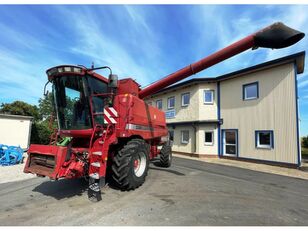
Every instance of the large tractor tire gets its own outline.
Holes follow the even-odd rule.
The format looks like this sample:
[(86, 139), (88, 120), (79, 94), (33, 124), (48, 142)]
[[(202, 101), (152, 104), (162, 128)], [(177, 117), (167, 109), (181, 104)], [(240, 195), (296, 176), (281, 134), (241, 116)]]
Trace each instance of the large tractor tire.
[(171, 166), (172, 160), (172, 149), (170, 145), (166, 144), (164, 145), (163, 145), (161, 150), (160, 153), (160, 166), (163, 167), (167, 168)]
[(147, 175), (149, 167), (149, 153), (150, 151), (149, 146), (144, 140), (140, 139), (132, 139), (118, 151), (114, 157), (112, 166), (111, 171), (112, 169), (112, 178), (115, 186), (122, 190), (132, 190), (137, 188), (143, 184)]

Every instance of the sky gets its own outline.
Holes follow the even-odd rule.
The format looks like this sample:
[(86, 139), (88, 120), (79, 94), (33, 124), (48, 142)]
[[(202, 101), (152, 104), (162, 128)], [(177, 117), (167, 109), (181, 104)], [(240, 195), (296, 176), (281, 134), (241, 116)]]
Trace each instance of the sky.
[[(132, 77), (143, 87), (236, 41), (276, 21), (280, 21), (291, 27), (304, 32), (308, 35), (308, 5), (0, 5), (0, 103), (9, 103), (19, 99), (32, 104), (38, 104), (38, 99), (43, 96), (43, 87), (47, 80), (45, 70), (55, 65), (66, 64), (80, 64), (90, 67), (93, 61), (96, 66), (110, 66), (115, 74), (120, 78)], [(308, 40), (306, 36), (302, 41), (291, 47), (280, 50), (260, 49), (247, 51), (199, 73), (190, 78), (203, 77), (214, 77), (284, 56), (305, 50), (308, 46)], [(308, 135), (308, 71), (298, 75), (298, 86), (301, 126), (300, 131), (301, 135)], [(101, 71), (100, 73), (107, 76), (108, 72)]]

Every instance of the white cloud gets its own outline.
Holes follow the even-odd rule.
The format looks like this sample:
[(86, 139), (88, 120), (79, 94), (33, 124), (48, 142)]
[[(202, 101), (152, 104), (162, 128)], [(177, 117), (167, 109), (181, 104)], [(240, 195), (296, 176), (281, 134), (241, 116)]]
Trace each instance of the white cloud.
[[(100, 20), (100, 6), (95, 7), (95, 9), (84, 6), (76, 8), (61, 6), (54, 6), (57, 17), (62, 19), (68, 29), (63, 37), (68, 39), (72, 38), (64, 51), (55, 46), (51, 47), (41, 37), (30, 34), (25, 31), (16, 31), (7, 25), (0, 24), (0, 29), (2, 36), (6, 34), (11, 39), (13, 43), (33, 50), (33, 52), (23, 53), (13, 52), (7, 48), (0, 47), (0, 82), (3, 86), (0, 90), (0, 95), (10, 95), (16, 98), (30, 97), (32, 102), (42, 96), (42, 87), (46, 81), (45, 70), (53, 65), (64, 63), (59, 57), (65, 52), (73, 53), (73, 55), (86, 57), (90, 64), (93, 60), (96, 65), (109, 65), (120, 78), (129, 77), (136, 78), (141, 85), (147, 85), (163, 76), (173, 69), (171, 60), (174, 54), (161, 50), (161, 38), (157, 36), (157, 29), (150, 20), (149, 12), (141, 6), (128, 6), (118, 6), (123, 10), (111, 13), (109, 21)], [(231, 11), (226, 11), (227, 7), (211, 5), (190, 7), (185, 18), (192, 21), (191, 28), (187, 28), (187, 39), (190, 35), (190, 29), (200, 35), (192, 40), (194, 44), (186, 44), (182, 52), (177, 52), (178, 56), (185, 56), (184, 52), (190, 48), (194, 50), (188, 59), (196, 61), (203, 57), (276, 21), (282, 21), (290, 26), (308, 33), (306, 26), (308, 22), (308, 6), (287, 6), (277, 13), (276, 6), (272, 7), (275, 14), (254, 18), (249, 10), (233, 16)], [(222, 63), (202, 73), (203, 76), (214, 76), (250, 66), (255, 63), (273, 59), (305, 49), (308, 45), (305, 39), (292, 48), (279, 50), (269, 50), (261, 49), (254, 51), (248, 51)], [(115, 28), (113, 34), (105, 33), (104, 24), (111, 23), (113, 19), (118, 21), (123, 20), (129, 21), (129, 33), (127, 37), (128, 44), (122, 44), (113, 36), (119, 28)], [(42, 31), (45, 26), (51, 41), (56, 41), (62, 34), (55, 30), (55, 28), (40, 20), (37, 16), (33, 15), (31, 23)], [(302, 92), (308, 84), (304, 74), (298, 76), (298, 85)], [(152, 10), (151, 19), (161, 16), (155, 14), (160, 11)], [(136, 46), (138, 53), (131, 52)], [(14, 91), (14, 83), (18, 89)], [(52, 50), (53, 56), (48, 55)]]
[[(155, 65), (144, 66), (142, 62), (137, 62), (143, 57), (135, 57), (129, 52), (132, 47), (125, 47), (106, 33), (105, 32), (103, 27), (97, 22), (96, 15), (84, 8), (82, 13), (76, 11), (74, 12), (63, 9), (62, 14), (66, 16), (70, 25), (76, 34), (76, 42), (71, 46), (70, 51), (78, 55), (82, 55), (87, 57), (97, 65), (107, 65), (111, 67), (114, 73), (119, 75), (120, 78), (129, 77), (135, 78), (139, 84), (144, 85), (148, 84), (153, 81), (158, 77), (159, 70), (155, 69)], [(125, 7), (134, 25), (134, 35), (135, 39), (139, 36), (143, 42), (142, 44), (134, 44), (144, 51), (141, 55), (151, 64), (151, 59), (161, 53), (155, 42), (155, 38), (152, 31), (151, 31), (141, 13), (138, 13), (136, 9), (127, 6)], [(131, 41), (132, 44), (137, 41)]]
[(38, 104), (38, 99), (43, 96), (43, 86), (47, 81), (47, 77), (45, 74), (46, 69), (56, 63), (61, 63), (61, 61), (57, 59), (51, 57), (47, 57), (43, 60), (38, 57), (36, 58), (29, 54), (23, 54), (17, 53), (2, 47), (0, 47), (0, 82), (1, 86), (0, 91), (0, 95), (4, 98), (14, 100), (23, 100), (34, 104)]
[(35, 37), (28, 34), (23, 33), (20, 31), (14, 30), (13, 27), (11, 27), (2, 23), (0, 23), (0, 30), (3, 34), (2, 38), (3, 37), (8, 38), (12, 44), (16, 45), (14, 46), (18, 45), (23, 48), (33, 49), (35, 47), (42, 46), (42, 43), (37, 39)]

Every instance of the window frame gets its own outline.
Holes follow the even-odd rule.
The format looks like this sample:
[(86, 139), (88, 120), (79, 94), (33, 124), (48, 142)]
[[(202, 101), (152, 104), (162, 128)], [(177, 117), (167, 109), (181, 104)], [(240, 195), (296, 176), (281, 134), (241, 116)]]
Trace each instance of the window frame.
[[(156, 108), (158, 108), (160, 110), (164, 109), (163, 108), (163, 103), (162, 99), (158, 99), (157, 101), (156, 99)], [(158, 102), (161, 102), (161, 108), (158, 107)]]
[[(212, 130), (205, 130), (204, 133), (204, 145), (209, 146), (213, 146), (214, 144), (214, 131)], [(211, 133), (212, 137), (212, 142), (206, 142), (206, 133)]]
[[(274, 131), (272, 130), (256, 130), (255, 133), (255, 147), (258, 149), (274, 149)], [(270, 145), (261, 145), (260, 142), (260, 138), (259, 134), (261, 133), (269, 133), (270, 135)]]
[[(259, 98), (259, 82), (257, 81), (255, 82), (253, 82), (242, 85), (242, 99), (245, 101), (254, 100)], [(251, 85), (256, 85), (257, 87), (257, 93), (256, 97), (254, 97), (246, 98), (246, 93), (245, 88), (249, 86), (253, 86)]]
[[(190, 92), (186, 92), (186, 93), (181, 94), (181, 106), (183, 107), (187, 107), (190, 103)], [(184, 96), (187, 95), (188, 95), (189, 99), (187, 100), (189, 101), (188, 104), (184, 104)]]
[[(167, 109), (174, 109), (175, 107), (176, 99), (175, 101), (175, 96), (170, 96), (172, 97), (168, 97), (167, 102)], [(169, 100), (173, 98), (174, 99), (174, 103), (173, 107), (170, 107)]]
[[(212, 89), (207, 89), (203, 90), (203, 103), (207, 105), (213, 105), (214, 103), (214, 90)], [(205, 93), (207, 92), (211, 92), (212, 97), (212, 101), (210, 102), (206, 102), (205, 99)]]
[[(169, 130), (168, 132), (169, 140), (173, 142), (174, 142), (175, 131), (173, 130)], [(172, 136), (172, 140), (171, 138)], [(171, 134), (172, 134), (172, 135), (171, 136)]]
[[(189, 130), (181, 130), (181, 144), (188, 144), (190, 139)], [(185, 141), (183, 140), (184, 136), (183, 137), (184, 133), (184, 132), (188, 132), (188, 141)]]

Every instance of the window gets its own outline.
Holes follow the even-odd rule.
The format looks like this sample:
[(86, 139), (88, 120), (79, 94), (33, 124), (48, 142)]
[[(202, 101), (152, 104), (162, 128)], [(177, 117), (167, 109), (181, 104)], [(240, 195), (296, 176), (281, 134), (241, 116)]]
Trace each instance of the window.
[(248, 100), (257, 99), (259, 96), (258, 82), (254, 82), (256, 83), (252, 83), (243, 85), (243, 100)]
[(212, 90), (204, 90), (204, 104), (213, 104), (214, 96), (214, 91)]
[(189, 131), (187, 130), (183, 130), (185, 131), (181, 131), (181, 143), (184, 144), (188, 144), (189, 142)]
[(258, 148), (262, 148), (269, 149), (274, 148), (274, 138), (273, 131), (256, 131), (255, 135), (256, 141), (256, 147)]
[(174, 139), (174, 130), (170, 130), (169, 132), (168, 130), (170, 142), (171, 140), (173, 143)]
[(183, 95), (182, 93), (181, 99), (181, 103), (182, 107), (188, 106), (190, 102), (190, 93), (184, 93)]
[(214, 139), (213, 131), (205, 131), (205, 145), (213, 145), (213, 137)]
[(86, 96), (86, 92), (87, 83), (85, 78), (78, 76), (61, 76), (61, 78), (55, 78), (54, 83), (53, 90), (56, 97), (57, 102), (56, 102), (59, 124), (61, 129), (65, 130), (69, 130), (88, 129), (92, 127), (89, 101), (88, 101)]
[(157, 100), (156, 103), (156, 107), (161, 110), (162, 110), (162, 100), (160, 99), (161, 100)]
[(168, 109), (173, 109), (175, 105), (175, 97), (174, 96), (169, 98), (168, 99), (168, 105), (167, 103)]
[(104, 106), (108, 105), (108, 98), (105, 97), (101, 95), (96, 95), (94, 94), (99, 94), (106, 93), (107, 91), (107, 84), (97, 79), (93, 78), (88, 78), (89, 90), (91, 92), (92, 98), (92, 108), (95, 113), (99, 113), (98, 114), (94, 114), (94, 120), (95, 124), (104, 124), (104, 116), (101, 114), (104, 110)]

